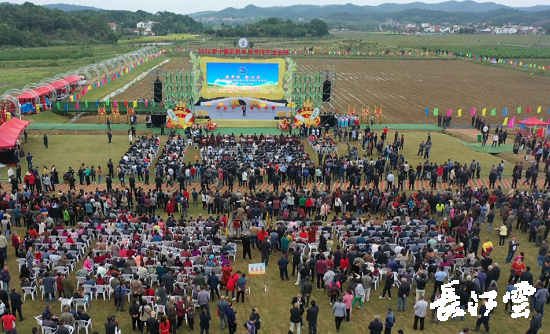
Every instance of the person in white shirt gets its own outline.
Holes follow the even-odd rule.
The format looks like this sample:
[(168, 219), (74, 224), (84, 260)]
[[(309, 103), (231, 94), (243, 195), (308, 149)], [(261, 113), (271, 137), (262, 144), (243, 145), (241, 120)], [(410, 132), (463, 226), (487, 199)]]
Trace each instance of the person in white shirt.
[(491, 147), (496, 147), (498, 143), (499, 137), (499, 135), (498, 134), (494, 134), (493, 138), (493, 142)]
[(421, 295), (419, 299), (415, 304), (414, 306), (415, 314), (415, 318), (413, 328), (415, 330), (417, 330), (418, 326), (418, 320), (420, 320), (420, 330), (424, 330), (424, 320), (426, 316), (428, 307), (428, 302), (425, 301), (423, 295)]
[(386, 188), (386, 191), (391, 190), (393, 187), (394, 176), (391, 171), (390, 172), (387, 177), (387, 181), (388, 181)]

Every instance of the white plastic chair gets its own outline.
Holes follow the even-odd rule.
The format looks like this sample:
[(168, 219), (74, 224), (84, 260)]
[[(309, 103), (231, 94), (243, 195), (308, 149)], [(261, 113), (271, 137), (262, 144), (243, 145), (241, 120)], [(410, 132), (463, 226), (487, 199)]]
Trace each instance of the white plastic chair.
[(69, 325), (64, 325), (64, 327), (65, 327), (69, 330), (69, 334), (73, 334), (74, 330), (74, 327)]
[(147, 303), (153, 305), (151, 306), (155, 306), (156, 302), (156, 297), (154, 296), (144, 296), (141, 298), (147, 302)]
[(82, 306), (84, 309), (84, 311), (87, 311), (87, 303), (85, 299), (86, 298), (76, 298), (78, 299), (74, 299), (73, 301), (75, 305), (75, 307), (77, 310), (79, 306)]
[(162, 313), (165, 314), (165, 306), (163, 305), (158, 305), (158, 303), (155, 307), (155, 312), (158, 314)]
[(24, 292), (24, 302), (26, 299), (26, 295), (30, 294), (32, 298), (33, 301), (35, 298), (36, 291), (36, 287), (22, 287), (22, 289)]
[(42, 326), (42, 334), (55, 334), (57, 332), (57, 328), (48, 327), (44, 326)]
[(80, 329), (84, 328), (86, 330), (86, 334), (89, 334), (89, 328), (92, 329), (93, 329), (92, 323), (92, 319), (87, 320), (89, 321), (81, 320), (77, 320), (76, 319), (75, 324), (78, 325), (77, 330), (77, 334), (79, 334), (80, 330)]
[(94, 286), (88, 284), (84, 284), (83, 286), (85, 294), (91, 295), (90, 296), (90, 300), (93, 299), (94, 293), (94, 291), (92, 290)]
[(103, 295), (104, 300), (106, 300), (106, 294), (107, 290), (105, 286), (103, 285), (96, 285), (95, 288), (96, 289), (95, 293), (95, 297), (96, 301), (98, 299), (98, 295), (101, 294)]
[(61, 304), (61, 312), (63, 312), (63, 310), (64, 306), (68, 306), (71, 307), (73, 303), (73, 297), (69, 298), (71, 299), (67, 298), (60, 298), (59, 300)]

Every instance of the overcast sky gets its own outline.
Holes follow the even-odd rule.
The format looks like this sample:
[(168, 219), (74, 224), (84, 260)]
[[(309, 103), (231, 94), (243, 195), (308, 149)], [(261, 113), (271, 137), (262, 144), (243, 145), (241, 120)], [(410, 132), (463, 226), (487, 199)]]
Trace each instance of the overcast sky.
[[(105, 9), (122, 10), (144, 10), (149, 12), (168, 11), (185, 14), (194, 13), (200, 11), (215, 10), (215, 11), (230, 7), (242, 8), (252, 3), (257, 6), (262, 7), (267, 7), (271, 6), (275, 3), (280, 6), (284, 6), (296, 4), (313, 4), (317, 5), (353, 3), (359, 5), (376, 5), (389, 2), (396, 3), (411, 3), (411, 0), (391, 0), (387, 1), (381, 0), (355, 0), (279, 0), (275, 2), (271, 0), (209, 0), (205, 1), (181, 0), (159, 0), (155, 1), (147, 0), (96, 0), (92, 1), (74, 0), (35, 0), (30, 1), (38, 5), (57, 3), (67, 3), (71, 4), (92, 6)], [(547, 5), (549, 0), (495, 0), (494, 2), (514, 7), (524, 7), (538, 5)], [(437, 3), (442, 2), (441, 0), (418, 0), (427, 3)], [(24, 0), (7, 0), (12, 3), (24, 3)]]

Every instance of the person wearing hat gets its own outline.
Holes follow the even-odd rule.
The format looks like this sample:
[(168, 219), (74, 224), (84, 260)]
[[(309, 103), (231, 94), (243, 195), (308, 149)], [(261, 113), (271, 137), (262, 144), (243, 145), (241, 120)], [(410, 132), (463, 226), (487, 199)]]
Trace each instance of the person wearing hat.
[(115, 315), (109, 315), (107, 318), (107, 323), (106, 321), (104, 325), (105, 327), (105, 333), (108, 334), (116, 334), (116, 331), (117, 325), (115, 322)]
[(391, 331), (392, 329), (395, 325), (396, 321), (395, 316), (391, 307), (387, 306), (386, 309), (387, 312), (385, 320), (385, 329), (384, 333), (387, 334), (391, 334)]

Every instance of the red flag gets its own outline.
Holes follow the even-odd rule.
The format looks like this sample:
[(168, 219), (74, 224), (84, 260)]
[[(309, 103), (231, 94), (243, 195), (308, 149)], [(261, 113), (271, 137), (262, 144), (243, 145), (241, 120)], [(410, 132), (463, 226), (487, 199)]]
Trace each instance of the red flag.
[(530, 107), (527, 107), (527, 108), (526, 112), (529, 113), (530, 111)]
[(125, 107), (128, 108), (128, 102), (126, 99), (124, 102)]

